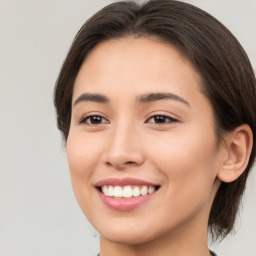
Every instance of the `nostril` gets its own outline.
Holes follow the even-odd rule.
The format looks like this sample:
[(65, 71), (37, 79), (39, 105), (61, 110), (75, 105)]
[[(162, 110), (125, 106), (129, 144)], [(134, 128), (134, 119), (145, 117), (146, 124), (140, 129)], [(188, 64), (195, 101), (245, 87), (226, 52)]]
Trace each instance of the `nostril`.
[(126, 167), (129, 166), (133, 166), (137, 165), (137, 163), (133, 161), (128, 161), (126, 162), (120, 163), (112, 162), (114, 163), (110, 162), (106, 162), (106, 165), (110, 167), (112, 166), (113, 167), (121, 169), (125, 168), (126, 165)]
[(106, 162), (107, 167), (108, 166), (111, 166), (111, 163), (110, 162)]
[(135, 162), (129, 161), (124, 164), (132, 165), (130, 164), (135, 164)]

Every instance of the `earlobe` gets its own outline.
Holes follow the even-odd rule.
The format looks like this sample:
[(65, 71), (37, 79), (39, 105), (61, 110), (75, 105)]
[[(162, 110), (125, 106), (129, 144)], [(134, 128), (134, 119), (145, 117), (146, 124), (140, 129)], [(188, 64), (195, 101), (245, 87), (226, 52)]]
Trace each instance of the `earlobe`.
[(247, 124), (243, 124), (230, 133), (226, 141), (226, 153), (221, 164), (221, 168), (218, 172), (218, 177), (222, 182), (229, 183), (234, 181), (239, 178), (239, 176), (243, 173), (247, 166), (251, 152), (252, 148), (253, 140), (253, 136), (251, 128)]

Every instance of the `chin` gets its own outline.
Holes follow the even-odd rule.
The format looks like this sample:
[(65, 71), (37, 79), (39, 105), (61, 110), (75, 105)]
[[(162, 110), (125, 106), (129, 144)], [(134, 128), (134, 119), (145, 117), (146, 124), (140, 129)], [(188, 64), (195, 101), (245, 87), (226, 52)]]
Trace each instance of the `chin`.
[(107, 240), (115, 243), (122, 244), (133, 245), (140, 244), (148, 242), (152, 240), (156, 237), (152, 234), (151, 234), (150, 230), (146, 230), (138, 226), (136, 227), (130, 227), (125, 225), (121, 226), (120, 225), (115, 227), (112, 226), (112, 227), (108, 225), (108, 226), (104, 228), (104, 227), (99, 228), (95, 227), (102, 237)]
[(134, 234), (134, 232), (130, 233), (132, 232), (126, 233), (128, 232), (122, 233), (119, 232), (115, 234), (111, 233), (112, 234), (107, 233), (106, 235), (104, 234), (101, 235), (103, 238), (109, 241), (120, 244), (127, 245), (136, 245), (146, 243), (151, 241), (155, 239), (153, 238), (155, 237), (145, 236), (145, 232), (143, 235), (143, 233), (139, 234), (140, 233)]
[(129, 225), (123, 225), (119, 224), (121, 225), (115, 225), (115, 227), (109, 225), (105, 227), (101, 227), (97, 229), (97, 227), (95, 227), (100, 234), (102, 238), (103, 238), (114, 243), (116, 243), (126, 245), (136, 245), (143, 244), (156, 240), (160, 237), (165, 233), (165, 230), (157, 230), (151, 225), (146, 226), (136, 225), (135, 226)]

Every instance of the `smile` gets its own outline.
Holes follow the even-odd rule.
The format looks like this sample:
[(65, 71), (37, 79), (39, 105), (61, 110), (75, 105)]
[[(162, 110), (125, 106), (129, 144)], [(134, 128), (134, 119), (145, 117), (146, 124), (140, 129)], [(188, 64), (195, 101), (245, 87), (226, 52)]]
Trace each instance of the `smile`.
[(119, 186), (105, 185), (101, 187), (100, 188), (102, 193), (107, 196), (111, 197), (120, 198), (127, 198), (143, 196), (150, 194), (157, 190), (157, 186), (145, 186), (147, 185), (139, 186), (129, 185), (123, 186)]
[(110, 178), (99, 182), (95, 186), (96, 190), (102, 202), (107, 206), (112, 209), (120, 211), (127, 211), (132, 210), (138, 207), (147, 201), (154, 196), (161, 186), (157, 185), (136, 179), (130, 178), (118, 179), (114, 178)]

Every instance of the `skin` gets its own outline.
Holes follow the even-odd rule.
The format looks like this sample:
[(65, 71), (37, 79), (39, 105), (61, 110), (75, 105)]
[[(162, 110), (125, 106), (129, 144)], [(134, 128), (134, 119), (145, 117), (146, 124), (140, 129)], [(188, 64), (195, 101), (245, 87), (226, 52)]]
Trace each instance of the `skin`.
[[(67, 141), (67, 153), (72, 183), (76, 197), (81, 208), (88, 219), (101, 235), (101, 256), (132, 255), (204, 256), (209, 255), (207, 243), (207, 224), (212, 201), (221, 182), (217, 177), (228, 154), (226, 148), (217, 144), (214, 128), (213, 110), (209, 101), (200, 91), (200, 78), (189, 62), (178, 53), (173, 47), (153, 39), (129, 37), (117, 40), (109, 40), (98, 45), (87, 56), (78, 74), (74, 85), (72, 115), (69, 135)], [(109, 208), (101, 201), (95, 188), (95, 183), (110, 177), (132, 177), (160, 185), (160, 188), (149, 201), (130, 211), (118, 211)], [(188, 103), (175, 99), (165, 99), (141, 103), (136, 100), (141, 95), (158, 92), (173, 93)], [(100, 93), (109, 99), (109, 103), (104, 103), (86, 100), (76, 101), (84, 93)], [(100, 122), (96, 124), (90, 123), (91, 119), (84, 117), (89, 114), (101, 116)], [(165, 118), (163, 123), (157, 123), (153, 116), (167, 115), (172, 119)]]

